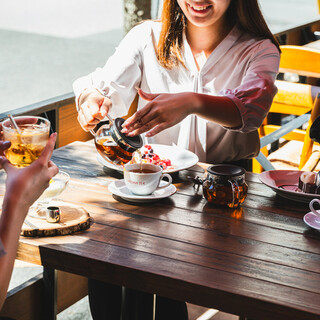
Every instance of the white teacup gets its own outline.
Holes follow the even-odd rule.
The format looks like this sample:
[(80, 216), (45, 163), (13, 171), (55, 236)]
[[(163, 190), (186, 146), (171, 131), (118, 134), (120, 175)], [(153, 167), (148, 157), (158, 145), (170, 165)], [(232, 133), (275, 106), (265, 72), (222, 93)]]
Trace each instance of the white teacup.
[[(142, 163), (140, 168), (140, 163), (136, 163), (134, 164), (128, 164), (124, 166), (124, 177), (125, 183), (128, 189), (133, 193), (139, 195), (147, 195), (151, 194), (156, 190), (165, 188), (169, 186), (172, 182), (172, 177), (168, 174), (162, 172), (162, 168), (158, 165), (147, 163)], [(165, 176), (169, 181), (165, 181), (164, 180), (165, 184), (159, 185)], [(142, 173), (141, 169), (142, 167)]]
[(309, 207), (313, 214), (314, 212), (315, 216), (316, 214), (319, 219), (320, 217), (320, 211), (318, 211), (314, 208), (314, 204), (317, 203), (318, 203), (319, 207), (320, 205), (320, 200), (318, 199), (314, 199), (310, 201), (309, 206)]

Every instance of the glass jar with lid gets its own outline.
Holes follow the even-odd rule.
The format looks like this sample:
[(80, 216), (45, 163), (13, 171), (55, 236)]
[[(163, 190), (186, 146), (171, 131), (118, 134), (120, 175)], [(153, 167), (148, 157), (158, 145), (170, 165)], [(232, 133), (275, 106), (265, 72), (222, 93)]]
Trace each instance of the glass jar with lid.
[(248, 187), (245, 180), (245, 171), (242, 167), (231, 165), (220, 164), (210, 166), (207, 170), (208, 174), (202, 185), (204, 198), (205, 197), (208, 202), (219, 205), (227, 206), (231, 208), (235, 208), (239, 206), (245, 199), (247, 195)]

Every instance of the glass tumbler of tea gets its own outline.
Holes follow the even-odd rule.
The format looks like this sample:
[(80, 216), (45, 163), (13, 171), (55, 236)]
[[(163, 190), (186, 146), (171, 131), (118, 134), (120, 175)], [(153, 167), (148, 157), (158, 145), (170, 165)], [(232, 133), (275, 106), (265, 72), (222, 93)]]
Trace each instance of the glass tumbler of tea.
[(17, 125), (17, 129), (10, 119), (6, 119), (2, 124), (3, 132), (3, 139), (11, 142), (10, 148), (5, 151), (6, 157), (11, 163), (17, 167), (25, 167), (29, 165), (34, 161), (38, 159), (46, 145), (49, 138), (50, 126), (50, 121), (44, 118), (36, 116), (19, 116), (13, 118)]
[(219, 205), (226, 206), (231, 208), (235, 208), (239, 206), (245, 199), (247, 195), (248, 187), (245, 181), (245, 171), (242, 167), (231, 165), (226, 165), (223, 164), (219, 165), (215, 165), (208, 167), (207, 171), (208, 173), (207, 177), (203, 183), (203, 193), (208, 202)]

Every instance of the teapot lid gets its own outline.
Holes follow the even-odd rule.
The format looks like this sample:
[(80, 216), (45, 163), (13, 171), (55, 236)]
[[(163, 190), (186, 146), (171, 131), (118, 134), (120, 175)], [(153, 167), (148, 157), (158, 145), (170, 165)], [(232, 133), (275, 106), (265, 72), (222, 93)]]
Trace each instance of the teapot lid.
[(217, 165), (213, 165), (207, 168), (207, 171), (211, 174), (217, 175), (220, 176), (229, 177), (242, 175), (246, 172), (244, 168), (235, 165), (223, 164), (219, 164)]
[(117, 133), (121, 138), (122, 139), (133, 148), (138, 149), (142, 147), (143, 146), (143, 142), (141, 136), (139, 135), (132, 137), (130, 137), (126, 135), (121, 132), (122, 128), (122, 125), (125, 121), (125, 119), (121, 118), (117, 118), (113, 120)]

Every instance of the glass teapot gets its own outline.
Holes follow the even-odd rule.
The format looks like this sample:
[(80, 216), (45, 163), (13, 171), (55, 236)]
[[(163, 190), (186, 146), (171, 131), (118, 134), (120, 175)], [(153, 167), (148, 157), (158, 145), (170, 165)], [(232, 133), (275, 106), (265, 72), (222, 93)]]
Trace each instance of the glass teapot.
[(232, 208), (238, 207), (245, 199), (247, 195), (248, 187), (245, 181), (245, 170), (241, 167), (233, 165), (221, 164), (209, 166), (207, 170), (208, 174), (205, 180), (203, 180), (198, 177), (190, 179), (195, 183), (199, 185), (202, 184), (203, 194), (207, 201), (213, 204), (225, 206)]
[(102, 125), (95, 133), (93, 130), (89, 130), (94, 137), (94, 140), (96, 148), (100, 155), (107, 161), (115, 165), (123, 165), (129, 162), (132, 158), (134, 152), (138, 149), (142, 147), (143, 143), (142, 139), (140, 135), (132, 137), (129, 137), (122, 133), (121, 134), (122, 125), (126, 119), (120, 118), (112, 119), (108, 114), (109, 123)]

